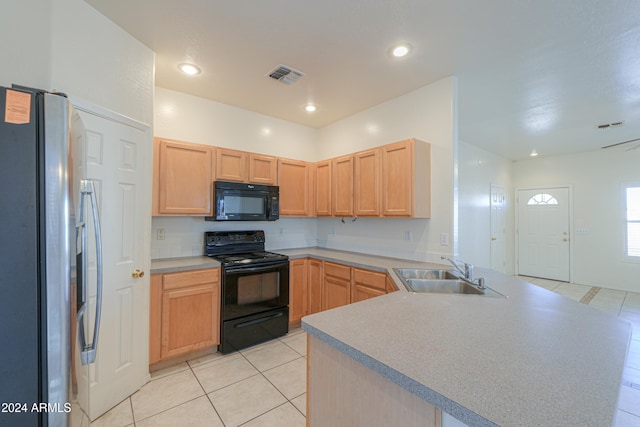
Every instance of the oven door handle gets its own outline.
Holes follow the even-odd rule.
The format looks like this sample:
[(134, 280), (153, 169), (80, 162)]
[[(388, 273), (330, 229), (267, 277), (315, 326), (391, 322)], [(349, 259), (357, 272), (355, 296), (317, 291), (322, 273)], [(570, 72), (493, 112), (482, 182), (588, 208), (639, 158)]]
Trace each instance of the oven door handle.
[(289, 261), (285, 261), (280, 263), (260, 266), (250, 267), (246, 266), (230, 267), (224, 268), (224, 274), (233, 273), (249, 273), (272, 270), (277, 268), (284, 267), (289, 265)]
[(284, 314), (283, 312), (279, 312), (268, 316), (252, 320), (234, 325), (234, 328), (242, 328), (251, 326), (272, 320), (276, 318), (282, 317)]

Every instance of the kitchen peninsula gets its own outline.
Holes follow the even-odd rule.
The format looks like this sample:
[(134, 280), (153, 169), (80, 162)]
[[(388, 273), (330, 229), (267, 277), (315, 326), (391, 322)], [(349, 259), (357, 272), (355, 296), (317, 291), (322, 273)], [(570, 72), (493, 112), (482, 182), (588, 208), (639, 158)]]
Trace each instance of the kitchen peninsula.
[[(308, 425), (399, 425), (397, 415), (413, 415), (417, 425), (440, 425), (440, 410), (471, 426), (532, 426), (536, 425), (607, 426), (613, 423), (624, 364), (630, 337), (630, 325), (610, 315), (529, 283), (486, 269), (476, 268), (476, 277), (484, 277), (487, 285), (509, 298), (456, 294), (408, 293), (392, 268), (437, 268), (441, 265), (318, 248), (278, 250), (292, 259), (310, 258), (387, 273), (400, 291), (304, 317), (301, 326), (309, 335)], [(208, 257), (189, 258), (187, 267), (178, 260), (154, 261), (153, 272), (163, 272), (212, 266)], [(344, 385), (356, 387), (356, 393), (340, 394)], [(331, 386), (330, 400), (320, 394), (327, 383)], [(322, 373), (318, 374), (314, 363), (322, 357)], [(349, 370), (357, 370), (356, 381), (349, 381)], [(347, 371), (332, 370), (334, 362)], [(397, 403), (404, 405), (400, 410), (392, 410)], [(373, 383), (366, 383), (366, 377), (373, 378)], [(332, 409), (323, 407), (328, 401)], [(392, 394), (385, 395), (385, 386)]]
[[(612, 425), (630, 336), (630, 324), (609, 315), (536, 286), (490, 270), (476, 269), (476, 276), (485, 278), (488, 286), (509, 297), (501, 298), (454, 294), (415, 294), (402, 291), (303, 318), (301, 327), (309, 334), (308, 425), (387, 425), (398, 421), (405, 425), (440, 425), (440, 410), (471, 426), (538, 426), (542, 425), (601, 426)], [(353, 369), (358, 370), (355, 389), (348, 376)], [(402, 414), (402, 421), (384, 418), (386, 414)], [(411, 399), (422, 399), (422, 406)]]

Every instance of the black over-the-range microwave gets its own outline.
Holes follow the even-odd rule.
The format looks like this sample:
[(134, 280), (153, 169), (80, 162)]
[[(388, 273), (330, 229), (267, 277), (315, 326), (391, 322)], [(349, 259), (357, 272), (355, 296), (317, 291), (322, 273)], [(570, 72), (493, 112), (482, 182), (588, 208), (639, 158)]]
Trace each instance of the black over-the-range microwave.
[(209, 221), (273, 221), (279, 219), (279, 187), (262, 185), (220, 181), (214, 181), (214, 207), (215, 212), (214, 216), (204, 218)]

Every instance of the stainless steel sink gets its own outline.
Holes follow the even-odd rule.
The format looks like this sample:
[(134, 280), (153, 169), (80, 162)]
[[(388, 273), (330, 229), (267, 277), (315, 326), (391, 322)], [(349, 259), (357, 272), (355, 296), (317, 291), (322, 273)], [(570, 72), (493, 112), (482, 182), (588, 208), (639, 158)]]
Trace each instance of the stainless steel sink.
[(461, 280), (451, 279), (405, 279), (405, 283), (410, 291), (421, 293), (447, 293), (468, 294), (483, 295), (484, 291)]
[(394, 270), (398, 275), (404, 284), (408, 291), (419, 293), (438, 293), (475, 295), (497, 297), (507, 297), (487, 287), (481, 288), (471, 283), (470, 281), (464, 280), (452, 270), (440, 269), (419, 269), (395, 268)]
[(455, 280), (459, 279), (459, 276), (455, 274), (453, 270), (441, 269), (417, 269), (398, 268), (394, 269), (399, 276), (404, 279), (431, 279), (435, 280), (440, 279), (451, 279)]

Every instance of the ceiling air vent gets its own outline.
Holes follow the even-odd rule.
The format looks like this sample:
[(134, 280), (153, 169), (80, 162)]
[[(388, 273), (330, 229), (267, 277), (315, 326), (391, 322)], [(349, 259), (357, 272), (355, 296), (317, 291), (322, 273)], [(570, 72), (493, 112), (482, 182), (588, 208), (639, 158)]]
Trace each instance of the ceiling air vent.
[(288, 66), (280, 64), (268, 73), (267, 76), (284, 84), (290, 85), (296, 82), (300, 77), (304, 76), (303, 72)]
[(623, 126), (624, 122), (622, 121), (618, 121), (620, 122), (608, 123), (600, 125), (597, 126), (597, 129), (602, 130), (606, 129), (615, 128)]

